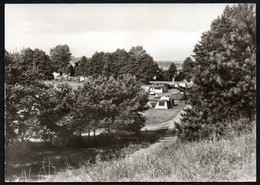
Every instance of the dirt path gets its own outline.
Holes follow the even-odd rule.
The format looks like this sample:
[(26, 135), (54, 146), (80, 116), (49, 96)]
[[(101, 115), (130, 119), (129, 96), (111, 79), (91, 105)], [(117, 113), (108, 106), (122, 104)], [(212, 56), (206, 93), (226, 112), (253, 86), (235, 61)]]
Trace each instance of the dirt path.
[[(159, 150), (162, 146), (162, 142), (164, 147), (165, 146), (172, 144), (177, 138), (177, 136), (169, 136), (167, 137), (163, 137), (159, 140), (148, 147), (147, 148), (143, 148), (133, 153), (131, 156), (132, 157), (140, 155), (145, 155), (151, 153), (156, 150)], [(145, 131), (150, 130), (154, 131), (155, 130), (166, 129), (170, 130), (174, 130), (175, 128), (175, 123), (173, 122), (180, 122), (181, 114), (182, 113), (185, 111), (181, 110), (174, 118), (166, 122), (160, 124), (148, 126), (143, 127), (141, 130)], [(183, 109), (192, 107), (190, 105), (186, 105)]]

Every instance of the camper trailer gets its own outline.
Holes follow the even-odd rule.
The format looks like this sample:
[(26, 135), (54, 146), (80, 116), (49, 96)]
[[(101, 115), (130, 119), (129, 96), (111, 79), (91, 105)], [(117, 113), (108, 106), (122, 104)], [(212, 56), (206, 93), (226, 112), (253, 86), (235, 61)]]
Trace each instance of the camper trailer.
[(153, 85), (150, 90), (150, 92), (159, 93), (163, 93), (167, 92), (168, 88), (164, 85)]
[(160, 93), (164, 93), (168, 91), (168, 86), (169, 86), (167, 81), (151, 81), (148, 83), (152, 84), (150, 90), (150, 94)]

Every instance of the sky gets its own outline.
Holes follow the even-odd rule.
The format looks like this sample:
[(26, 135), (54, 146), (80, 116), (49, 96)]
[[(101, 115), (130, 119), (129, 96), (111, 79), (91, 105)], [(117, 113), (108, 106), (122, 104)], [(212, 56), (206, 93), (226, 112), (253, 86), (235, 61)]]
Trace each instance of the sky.
[(211, 22), (223, 13), (223, 11), (227, 4), (5, 4), (5, 47), (8, 52), (17, 51), (29, 47), (33, 49), (37, 48), (42, 50), (49, 54), (50, 49), (58, 45), (67, 44), (70, 48), (72, 56), (79, 57), (85, 56), (90, 57), (97, 51), (112, 52), (119, 48), (128, 51), (134, 46), (143, 46), (147, 53), (151, 55), (155, 61), (182, 61), (193, 54), (193, 47), (199, 42), (202, 33), (209, 30)]

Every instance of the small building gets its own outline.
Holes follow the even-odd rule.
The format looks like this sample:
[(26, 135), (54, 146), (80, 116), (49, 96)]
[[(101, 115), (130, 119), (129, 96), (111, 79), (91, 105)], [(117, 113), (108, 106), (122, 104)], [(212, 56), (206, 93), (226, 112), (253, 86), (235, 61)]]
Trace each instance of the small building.
[(167, 86), (163, 85), (154, 85), (150, 88), (150, 92), (159, 93), (163, 93), (167, 92), (168, 89)]

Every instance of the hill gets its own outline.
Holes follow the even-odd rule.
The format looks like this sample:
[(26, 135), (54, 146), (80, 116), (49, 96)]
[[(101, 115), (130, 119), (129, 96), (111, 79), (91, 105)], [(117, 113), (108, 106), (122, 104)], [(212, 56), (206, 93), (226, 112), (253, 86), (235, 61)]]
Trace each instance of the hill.
[(71, 57), (70, 63), (73, 67), (77, 61), (78, 62), (81, 58), (82, 57), (77, 57), (71, 56)]

